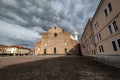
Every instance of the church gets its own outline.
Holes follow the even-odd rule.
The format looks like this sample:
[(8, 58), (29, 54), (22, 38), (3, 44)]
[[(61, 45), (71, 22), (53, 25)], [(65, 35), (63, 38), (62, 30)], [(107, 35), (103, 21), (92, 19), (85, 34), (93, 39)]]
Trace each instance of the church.
[(38, 55), (44, 55), (42, 54), (47, 55), (55, 55), (59, 54), (57, 55), (63, 55), (61, 54), (66, 55), (74, 55), (79, 53), (79, 47), (78, 36), (77, 32), (75, 32), (74, 37), (71, 38), (70, 32), (66, 32), (61, 28), (57, 26), (53, 27), (48, 30), (48, 32), (42, 34), (42, 39), (40, 41), (36, 42), (35, 47), (35, 54)]

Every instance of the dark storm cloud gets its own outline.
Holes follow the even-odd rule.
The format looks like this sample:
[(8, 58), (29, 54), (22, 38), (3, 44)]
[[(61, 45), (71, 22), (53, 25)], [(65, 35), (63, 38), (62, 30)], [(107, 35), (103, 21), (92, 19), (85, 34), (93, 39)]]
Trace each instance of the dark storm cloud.
[[(18, 44), (23, 44), (27, 46), (33, 47), (32, 45), (37, 41), (41, 39), (41, 35), (44, 31), (45, 32), (51, 27), (55, 25), (57, 25), (64, 29), (65, 31), (69, 31), (72, 35), (74, 32), (74, 31), (78, 31), (79, 33), (79, 37), (80, 37), (87, 22), (88, 18), (90, 18), (92, 17), (99, 2), (99, 0), (60, 0), (0, 0), (0, 37), (2, 37), (2, 39), (0, 39), (1, 42), (7, 41), (8, 42), (4, 44), (8, 44), (10, 41), (11, 45), (13, 42), (13, 40), (15, 44), (20, 43)], [(9, 35), (10, 39), (7, 38)], [(7, 27), (7, 31), (6, 29)]]

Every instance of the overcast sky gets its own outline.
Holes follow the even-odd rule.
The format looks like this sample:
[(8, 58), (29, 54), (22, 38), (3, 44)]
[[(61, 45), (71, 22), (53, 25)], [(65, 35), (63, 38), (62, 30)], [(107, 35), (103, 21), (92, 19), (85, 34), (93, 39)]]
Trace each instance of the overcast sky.
[(65, 30), (66, 31), (70, 31), (72, 36), (75, 31), (78, 31), (79, 35), (79, 40), (82, 33), (89, 18), (90, 18), (93, 16), (98, 5), (100, 0), (0, 0), (0, 44), (7, 45), (20, 45), (25, 46), (30, 48), (34, 48), (34, 44), (42, 38), (41, 35), (43, 32), (47, 32), (49, 28), (56, 25), (59, 26)]

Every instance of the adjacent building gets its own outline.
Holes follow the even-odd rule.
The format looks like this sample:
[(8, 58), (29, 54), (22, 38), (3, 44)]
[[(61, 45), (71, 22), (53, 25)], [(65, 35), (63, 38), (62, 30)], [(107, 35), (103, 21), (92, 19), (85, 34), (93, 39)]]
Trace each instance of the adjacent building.
[(99, 55), (103, 54), (104, 56), (104, 54), (108, 55), (115, 54), (120, 54), (120, 4), (119, 6), (120, 1), (118, 0), (117, 1), (113, 0), (102, 0), (93, 18), (93, 19), (92, 23), (94, 32), (95, 40), (97, 47), (97, 54)]
[(63, 31), (63, 29), (57, 26), (53, 27), (48, 30), (48, 32), (42, 34), (42, 39), (38, 42), (36, 43), (35, 50), (35, 54), (53, 54), (51, 55), (58, 54), (78, 54), (79, 52), (79, 48), (78, 35), (76, 31), (74, 37), (75, 38), (71, 38), (70, 36), (70, 32), (67, 32)]
[[(120, 0), (101, 0), (101, 1), (92, 19), (93, 20), (89, 20), (84, 32), (81, 38), (81, 43), (83, 47), (82, 48), (82, 53), (85, 55), (90, 55), (92, 51), (96, 56), (109, 56), (120, 55), (120, 3), (119, 5), (120, 1)], [(89, 50), (88, 47), (91, 46), (92, 43), (95, 46), (90, 48), (94, 51)], [(90, 34), (93, 36), (93, 40), (89, 40), (91, 39)], [(88, 27), (90, 31), (91, 30), (93, 30), (89, 32), (88, 29)], [(91, 25), (91, 28), (89, 28), (90, 27)], [(87, 37), (84, 37), (85, 36)]]
[(96, 47), (95, 49), (96, 46), (95, 42), (93, 29), (92, 24), (92, 19), (93, 18), (89, 19), (87, 24), (81, 37), (81, 52), (82, 52), (84, 56), (95, 56), (96, 54)]

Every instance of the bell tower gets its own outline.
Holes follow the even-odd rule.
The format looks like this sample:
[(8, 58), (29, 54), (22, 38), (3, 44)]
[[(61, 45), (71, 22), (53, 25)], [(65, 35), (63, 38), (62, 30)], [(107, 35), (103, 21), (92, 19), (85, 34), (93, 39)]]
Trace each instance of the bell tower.
[(74, 39), (78, 41), (78, 32), (76, 30), (74, 34)]

